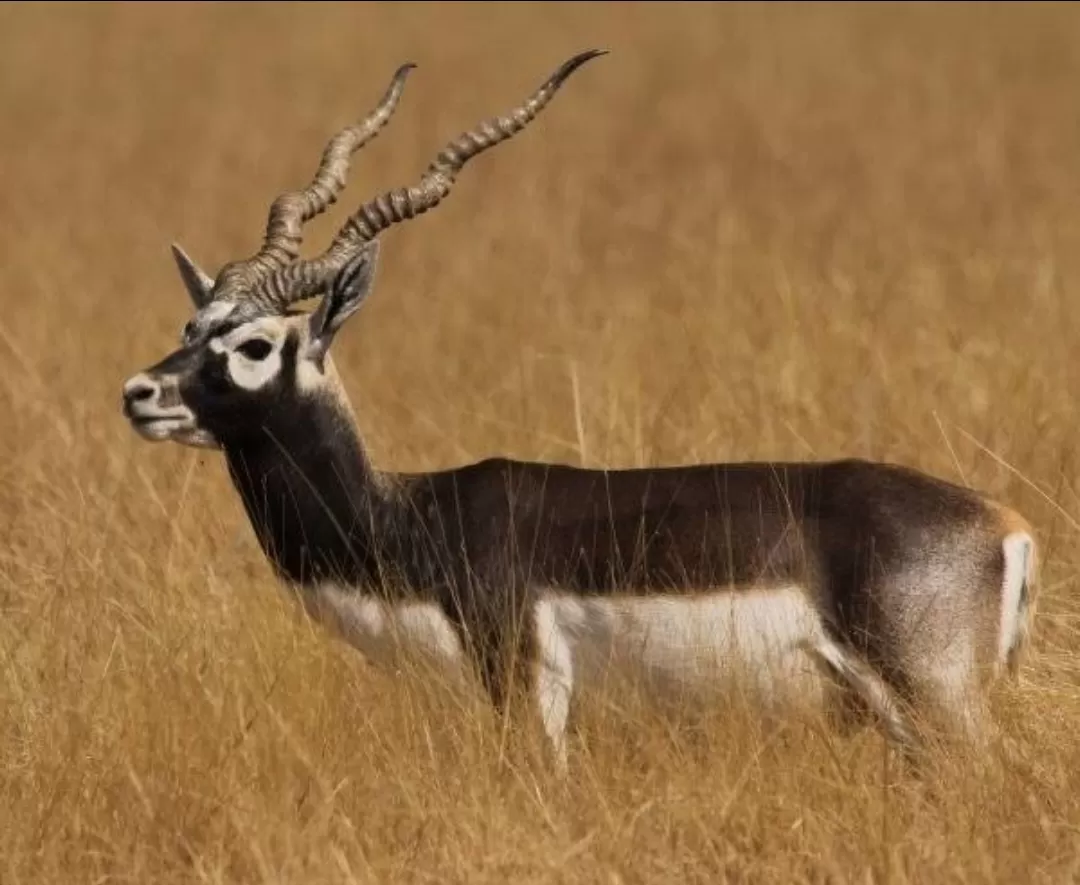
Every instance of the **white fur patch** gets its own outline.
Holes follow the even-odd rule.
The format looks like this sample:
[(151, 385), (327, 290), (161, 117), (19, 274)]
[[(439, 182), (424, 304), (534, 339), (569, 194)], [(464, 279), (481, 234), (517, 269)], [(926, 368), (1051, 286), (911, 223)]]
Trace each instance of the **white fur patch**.
[[(534, 696), (560, 774), (567, 771), (566, 733), (573, 697), (604, 686), (612, 678), (635, 677), (670, 699), (673, 692), (715, 692), (726, 675), (736, 676), (762, 708), (772, 710), (790, 704), (820, 709), (827, 703), (830, 681), (821, 665), (826, 662), (854, 692), (863, 696), (900, 741), (911, 739), (906, 722), (885, 682), (861, 659), (831, 641), (803, 589), (795, 586), (686, 596), (584, 597), (541, 591), (535, 610), (536, 650)], [(452, 680), (467, 673), (463, 649), (454, 627), (435, 604), (416, 601), (392, 603), (329, 583), (319, 586), (306, 600), (309, 610), (377, 665), (395, 666), (402, 652), (429, 658)]]
[[(543, 592), (534, 610), (538, 657), (534, 664), (536, 700), (560, 769), (566, 768), (565, 733), (573, 694), (602, 686), (613, 674), (637, 676), (662, 689), (715, 689), (718, 677), (736, 672), (757, 690), (766, 706), (793, 700), (820, 704), (825, 683), (813, 653), (825, 639), (818, 617), (798, 587), (686, 597), (576, 597)], [(417, 602), (392, 603), (333, 584), (323, 584), (315, 590), (308, 607), (316, 618), (334, 628), (374, 664), (394, 666), (401, 651), (426, 656), (445, 668), (448, 675), (463, 673), (464, 651), (454, 628), (436, 604)]]
[(799, 587), (716, 593), (690, 597), (667, 596), (645, 597), (577, 598), (553, 594), (543, 599), (536, 612), (542, 658), (556, 662), (547, 668), (561, 675), (571, 673), (576, 686), (600, 685), (612, 671), (643, 678), (646, 684), (671, 692), (714, 688), (719, 677), (731, 674), (748, 681), (766, 705), (819, 697), (822, 690), (821, 670), (807, 649), (823, 636), (820, 620)]
[[(228, 372), (231, 380), (239, 388), (250, 391), (257, 391), (278, 377), (282, 367), (281, 351), (287, 336), (287, 325), (281, 318), (267, 317), (245, 324), (225, 335), (210, 341), (209, 346), (212, 352), (226, 355)], [(251, 358), (243, 352), (244, 346), (252, 342), (264, 342), (270, 349), (268, 355), (260, 359)]]
[(333, 363), (328, 353), (324, 358), (323, 371), (319, 370), (315, 363), (305, 355), (309, 348), (303, 343), (297, 356), (296, 382), (298, 390), (308, 394), (320, 391), (335, 390), (340, 387), (340, 381)]
[(280, 373), (282, 364), (280, 350), (273, 350), (268, 356), (260, 360), (251, 360), (238, 351), (233, 351), (228, 354), (228, 372), (232, 381), (236, 386), (249, 391), (257, 391), (275, 379)]
[(344, 639), (363, 653), (372, 663), (383, 666), (395, 666), (402, 652), (415, 653), (431, 658), (452, 670), (457, 670), (463, 661), (461, 645), (456, 632), (450, 622), (435, 604), (414, 601), (392, 604), (378, 598), (332, 584), (323, 584), (314, 591), (314, 605), (308, 608), (321, 621), (328, 621), (340, 631)]
[[(322, 372), (318, 367), (307, 355), (308, 349), (302, 342), (297, 358), (295, 382), (298, 390), (303, 394), (310, 396), (316, 395), (329, 398), (344, 414), (351, 415), (353, 411), (351, 403), (330, 354), (324, 354)], [(302, 336), (301, 341), (305, 340)]]
[(544, 729), (554, 751), (556, 764), (561, 773), (565, 773), (568, 765), (566, 739), (566, 730), (574, 686), (573, 681), (574, 676), (572, 654), (569, 638), (558, 617), (557, 605), (545, 601), (538, 604), (535, 611), (535, 626), (537, 637), (538, 660), (536, 664), (536, 698)]
[(1025, 583), (1029, 581), (1033, 541), (1026, 532), (1015, 532), (1008, 535), (1002, 543), (1005, 563), (1001, 602), (998, 660), (999, 667), (1006, 665), (1012, 651), (1021, 641), (1026, 630), (1025, 613), (1021, 608), (1021, 599)]

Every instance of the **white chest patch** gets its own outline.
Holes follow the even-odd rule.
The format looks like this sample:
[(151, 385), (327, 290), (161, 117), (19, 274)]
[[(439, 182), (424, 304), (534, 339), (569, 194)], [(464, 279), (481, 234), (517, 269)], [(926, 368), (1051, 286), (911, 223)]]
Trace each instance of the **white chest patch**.
[(402, 654), (419, 655), (454, 670), (462, 663), (462, 648), (454, 628), (436, 605), (420, 602), (390, 604), (381, 599), (326, 583), (315, 591), (313, 603), (309, 609), (316, 618), (339, 631), (344, 639), (359, 650), (375, 665), (395, 666), (401, 659)]
[(669, 693), (718, 688), (718, 681), (728, 676), (748, 681), (766, 702), (784, 702), (792, 697), (813, 700), (821, 691), (821, 669), (805, 646), (821, 640), (821, 622), (798, 587), (681, 597), (673, 596), (605, 598), (578, 598), (552, 594), (544, 598), (537, 611), (538, 640), (542, 658), (571, 667), (574, 685), (584, 687), (610, 682), (613, 675), (643, 680), (646, 686)]

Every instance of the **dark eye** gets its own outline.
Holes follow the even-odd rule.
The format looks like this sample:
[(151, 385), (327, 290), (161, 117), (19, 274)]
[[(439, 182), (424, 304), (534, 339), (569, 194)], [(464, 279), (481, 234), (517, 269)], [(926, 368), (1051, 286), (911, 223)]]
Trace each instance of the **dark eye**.
[(254, 338), (246, 341), (238, 346), (239, 352), (249, 359), (255, 361), (260, 361), (266, 358), (272, 351), (272, 346), (268, 341), (258, 338)]

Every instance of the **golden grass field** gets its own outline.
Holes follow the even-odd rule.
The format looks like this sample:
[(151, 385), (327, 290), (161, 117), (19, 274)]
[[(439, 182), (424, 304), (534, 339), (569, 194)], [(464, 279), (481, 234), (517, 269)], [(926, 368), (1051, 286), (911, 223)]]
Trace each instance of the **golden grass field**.
[[(1080, 371), (1080, 11), (1069, 5), (536, 4), (508, 5), (5, 5), (0, 8), (0, 478), (0, 883), (1067, 882), (1080, 880), (1079, 479), (1073, 400)], [(139, 441), (120, 415), (120, 383), (173, 348), (190, 309), (167, 249), (174, 238), (210, 270), (257, 247), (272, 196), (308, 180), (327, 136), (373, 104), (399, 62), (418, 62), (395, 120), (356, 160), (347, 194), (307, 235), (314, 251), (362, 198), (414, 180), (449, 136), (521, 99), (567, 56), (596, 45), (612, 52), (576, 74), (529, 131), (472, 163), (440, 209), (384, 235), (377, 291), (334, 349), (376, 465), (388, 469), (433, 468), (496, 454), (611, 466), (731, 459), (866, 457), (899, 461), (992, 491), (1032, 520), (1044, 549), (1037, 637), (1020, 686), (1003, 691), (996, 706), (1018, 758), (947, 759), (933, 780), (907, 775), (873, 728), (844, 737), (809, 721), (767, 728), (738, 703), (692, 722), (627, 707), (595, 710), (573, 746), (573, 780), (562, 789), (531, 757), (510, 753), (480, 696), (447, 698), (416, 675), (377, 671), (305, 619), (272, 579), (217, 455)]]

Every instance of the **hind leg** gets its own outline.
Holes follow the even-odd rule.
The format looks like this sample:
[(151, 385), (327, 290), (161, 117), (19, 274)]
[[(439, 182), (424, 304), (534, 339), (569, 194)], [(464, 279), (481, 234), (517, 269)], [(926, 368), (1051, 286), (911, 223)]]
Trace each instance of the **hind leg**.
[(988, 701), (972, 657), (961, 644), (960, 648), (928, 664), (916, 684), (920, 701), (932, 722), (947, 739), (959, 741), (968, 748), (979, 753), (985, 753), (994, 736), (995, 728)]
[(921, 742), (914, 724), (903, 707), (902, 696), (860, 655), (844, 643), (831, 637), (821, 636), (812, 641), (810, 649), (882, 725), (890, 739), (911, 758), (921, 749)]

